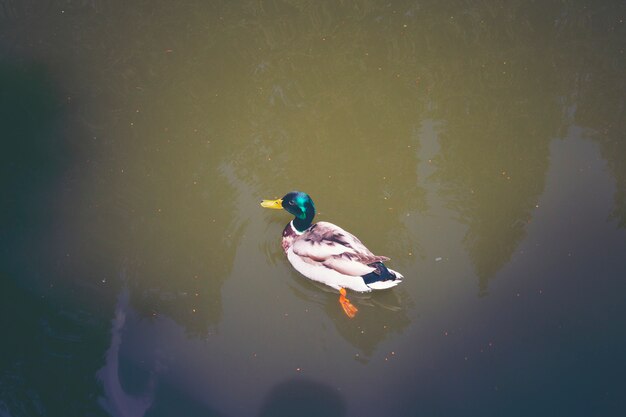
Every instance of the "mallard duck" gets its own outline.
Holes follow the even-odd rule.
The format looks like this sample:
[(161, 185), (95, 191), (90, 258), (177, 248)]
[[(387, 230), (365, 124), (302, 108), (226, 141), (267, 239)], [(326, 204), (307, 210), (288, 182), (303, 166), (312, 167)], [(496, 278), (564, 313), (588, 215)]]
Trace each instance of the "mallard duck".
[(284, 209), (296, 217), (287, 224), (282, 233), (282, 247), (289, 261), (296, 270), (309, 279), (325, 284), (339, 291), (340, 295), (339, 301), (345, 313), (351, 318), (355, 316), (358, 310), (346, 297), (346, 289), (361, 292), (386, 289), (396, 286), (404, 277), (399, 273), (388, 268), (383, 264), (390, 258), (375, 255), (361, 243), (358, 238), (338, 226), (328, 222), (319, 222), (312, 224), (316, 211), (312, 199), (304, 192), (294, 191), (277, 200), (263, 200), (260, 206), (272, 209)]

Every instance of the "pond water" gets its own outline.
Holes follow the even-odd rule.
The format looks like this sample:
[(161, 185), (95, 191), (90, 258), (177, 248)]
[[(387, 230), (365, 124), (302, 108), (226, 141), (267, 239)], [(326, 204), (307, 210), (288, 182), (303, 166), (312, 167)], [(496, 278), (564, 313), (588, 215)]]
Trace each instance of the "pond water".
[[(626, 297), (626, 7), (619, 1), (509, 2), (419, 1), (200, 1), (0, 0), (0, 183), (2, 187), (0, 250), (0, 416), (501, 416), (621, 416), (626, 414)], [(260, 208), (262, 198), (277, 198), (296, 188), (312, 195), (321, 220), (333, 222), (357, 235), (374, 253), (390, 257), (389, 266), (405, 275), (403, 284), (389, 291), (348, 295), (360, 312), (351, 320), (342, 312), (336, 292), (308, 281), (291, 267), (279, 244), (289, 214)]]

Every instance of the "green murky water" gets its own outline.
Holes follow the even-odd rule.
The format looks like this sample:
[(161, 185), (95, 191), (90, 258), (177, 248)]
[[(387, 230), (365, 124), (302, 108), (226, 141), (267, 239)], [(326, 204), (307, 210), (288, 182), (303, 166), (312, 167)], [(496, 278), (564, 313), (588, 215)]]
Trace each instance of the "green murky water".
[[(625, 413), (626, 221), (626, 9), (622, 2), (300, 1), (72, 1), (0, 0), (0, 183), (2, 187), (0, 251), (0, 416), (9, 416), (486, 416), (616, 416)], [(314, 198), (320, 220), (332, 221), (357, 235), (373, 252), (393, 258), (388, 265), (406, 275), (405, 283), (389, 292), (349, 296), (360, 312), (352, 321), (341, 312), (336, 293), (308, 282), (291, 268), (280, 248), (280, 235), (289, 215), (259, 208), (260, 198), (276, 198), (296, 188)]]

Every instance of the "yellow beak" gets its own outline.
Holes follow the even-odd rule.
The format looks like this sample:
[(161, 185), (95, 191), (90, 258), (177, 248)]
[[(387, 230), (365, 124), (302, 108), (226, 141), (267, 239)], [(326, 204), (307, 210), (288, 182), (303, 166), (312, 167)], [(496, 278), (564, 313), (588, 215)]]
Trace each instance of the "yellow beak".
[(278, 199), (276, 200), (264, 200), (261, 202), (261, 206), (265, 208), (276, 209), (283, 209), (282, 204), (282, 199)]

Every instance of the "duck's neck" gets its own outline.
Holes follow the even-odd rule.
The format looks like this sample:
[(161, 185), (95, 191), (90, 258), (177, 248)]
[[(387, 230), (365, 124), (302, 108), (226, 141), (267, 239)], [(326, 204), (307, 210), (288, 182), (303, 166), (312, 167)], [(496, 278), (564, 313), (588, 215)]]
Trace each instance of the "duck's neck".
[(307, 205), (303, 216), (296, 216), (292, 222), (294, 228), (299, 232), (303, 232), (311, 226), (313, 219), (315, 215), (315, 208), (311, 205)]

